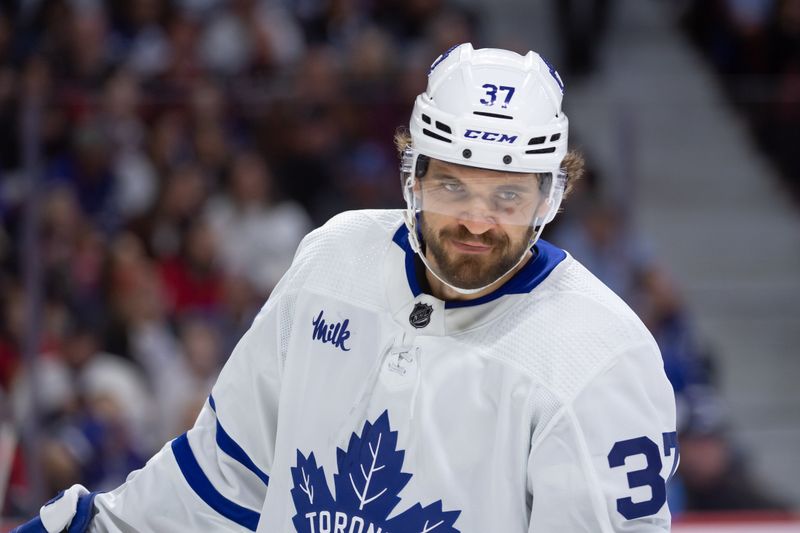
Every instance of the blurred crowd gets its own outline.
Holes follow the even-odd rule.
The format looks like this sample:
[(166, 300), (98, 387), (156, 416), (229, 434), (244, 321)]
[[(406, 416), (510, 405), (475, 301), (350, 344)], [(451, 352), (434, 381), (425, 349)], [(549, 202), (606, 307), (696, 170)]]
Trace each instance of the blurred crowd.
[(688, 33), (719, 75), (723, 86), (734, 104), (746, 118), (756, 142), (774, 163), (784, 177), (787, 187), (800, 204), (800, 119), (800, 0), (685, 0), (683, 23)]
[[(45, 498), (78, 481), (95, 491), (113, 488), (166, 441), (190, 427), (222, 364), (282, 274), (305, 233), (339, 211), (352, 208), (400, 206), (398, 164), (391, 138), (396, 128), (406, 123), (415, 95), (424, 90), (430, 60), (455, 43), (470, 41), (482, 46), (475, 12), (443, 0), (172, 0), (38, 0), (0, 8), (0, 428), (0, 515), (29, 516)], [(678, 394), (684, 465), (675, 509), (752, 507), (750, 495), (710, 504), (702, 499), (726, 486), (749, 487), (735, 448), (725, 439), (724, 411), (718, 408), (711, 359), (693, 332), (692, 323), (671, 281), (625, 218), (626, 207), (604, 202), (598, 172), (590, 172), (548, 237), (569, 250), (630, 303), (642, 317), (661, 346), (667, 371)], [(2, 464), (7, 443), (15, 441), (5, 482)]]

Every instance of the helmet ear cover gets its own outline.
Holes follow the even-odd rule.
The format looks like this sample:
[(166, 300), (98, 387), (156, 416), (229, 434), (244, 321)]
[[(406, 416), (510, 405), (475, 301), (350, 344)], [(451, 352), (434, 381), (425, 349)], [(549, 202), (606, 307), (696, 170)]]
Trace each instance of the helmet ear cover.
[(415, 172), (415, 177), (420, 178), (424, 176), (427, 172), (429, 165), (430, 161), (429, 157), (423, 154), (419, 154), (417, 157)]

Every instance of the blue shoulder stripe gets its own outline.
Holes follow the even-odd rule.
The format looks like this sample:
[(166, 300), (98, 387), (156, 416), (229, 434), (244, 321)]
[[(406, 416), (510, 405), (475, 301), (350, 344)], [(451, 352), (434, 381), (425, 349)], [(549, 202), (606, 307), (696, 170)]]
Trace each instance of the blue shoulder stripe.
[[(269, 485), (269, 476), (255, 465), (251, 458), (246, 453), (227, 433), (217, 418), (216, 435), (216, 441), (221, 450), (240, 463), (246, 468), (255, 474), (265, 485)], [(209, 401), (212, 410), (216, 413), (215, 403), (213, 398), (210, 394)]]
[(210, 507), (223, 516), (252, 531), (256, 531), (260, 517), (259, 513), (230, 501), (217, 491), (200, 467), (191, 448), (186, 433), (173, 440), (171, 446), (179, 467), (188, 484), (199, 497)]

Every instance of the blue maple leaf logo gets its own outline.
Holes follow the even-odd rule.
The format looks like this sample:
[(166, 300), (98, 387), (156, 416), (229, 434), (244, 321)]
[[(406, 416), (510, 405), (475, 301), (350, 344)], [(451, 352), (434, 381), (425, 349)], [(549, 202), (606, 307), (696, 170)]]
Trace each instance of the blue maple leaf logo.
[(424, 507), (418, 503), (392, 518), (387, 518), (401, 500), (399, 494), (413, 476), (402, 471), (405, 451), (397, 449), (397, 433), (390, 428), (388, 411), (384, 411), (373, 424), (366, 422), (360, 436), (352, 433), (346, 451), (337, 448), (337, 472), (334, 476), (335, 499), (328, 486), (323, 467), (318, 466), (313, 452), (307, 457), (297, 450), (297, 466), (291, 469), (294, 486), (291, 491), (297, 514), (292, 518), (297, 533), (316, 533), (322, 531), (345, 531), (357, 533), (460, 533), (454, 526), (461, 511), (444, 511), (441, 500)]

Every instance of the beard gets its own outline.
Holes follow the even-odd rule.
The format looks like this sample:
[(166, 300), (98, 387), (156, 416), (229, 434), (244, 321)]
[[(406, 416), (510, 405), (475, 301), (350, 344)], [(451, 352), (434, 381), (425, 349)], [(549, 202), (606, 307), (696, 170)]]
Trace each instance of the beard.
[[(444, 227), (436, 231), (426, 224), (424, 214), (420, 218), (420, 227), (426, 253), (429, 253), (438, 268), (437, 274), (446, 282), (456, 287), (464, 289), (477, 289), (490, 285), (498, 280), (513, 268), (520, 260), (526, 251), (534, 230), (530, 228), (519, 242), (512, 242), (508, 235), (504, 233), (491, 231), (478, 235), (473, 234), (460, 224)], [(491, 250), (482, 254), (462, 254), (446, 247), (447, 242), (458, 241), (478, 242), (483, 245), (491, 246)]]

